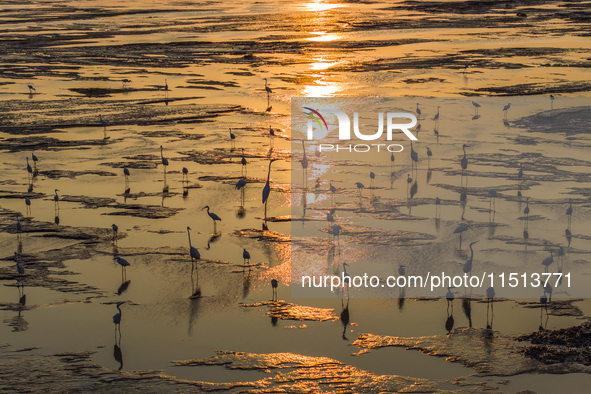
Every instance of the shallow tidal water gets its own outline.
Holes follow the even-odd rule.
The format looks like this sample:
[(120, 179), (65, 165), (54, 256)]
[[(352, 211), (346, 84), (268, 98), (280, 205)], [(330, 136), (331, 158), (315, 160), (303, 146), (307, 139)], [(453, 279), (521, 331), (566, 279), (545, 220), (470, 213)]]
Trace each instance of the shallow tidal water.
[[(524, 3), (287, 1), (279, 2), (139, 2), (113, 5), (107, 2), (22, 1), (1, 5), (0, 128), (0, 351), (3, 367), (1, 388), (8, 392), (94, 390), (120, 392), (225, 391), (478, 392), (585, 392), (591, 380), (587, 363), (573, 357), (549, 363), (523, 353), (530, 342), (516, 339), (522, 334), (571, 328), (585, 323), (591, 315), (590, 300), (558, 295), (547, 308), (540, 307), (538, 291), (529, 298), (503, 297), (494, 304), (494, 322), (486, 301), (463, 297), (459, 289), (451, 311), (442, 292), (430, 298), (347, 298), (337, 291), (325, 298), (291, 298), (292, 237), (308, 237), (301, 249), (322, 272), (333, 272), (346, 257), (351, 274), (364, 272), (363, 259), (390, 249), (402, 230), (422, 235), (396, 245), (396, 260), (371, 266), (380, 276), (393, 275), (401, 262), (418, 269), (430, 264), (458, 271), (469, 256), (468, 243), (479, 239), (475, 259), (482, 267), (538, 267), (550, 250), (566, 249), (562, 267), (585, 279), (590, 271), (589, 138), (585, 115), (574, 117), (580, 123), (557, 132), (544, 128), (543, 114), (564, 114), (570, 107), (588, 108), (589, 72), (588, 9), (584, 3), (528, 2)], [(291, 130), (291, 98), (298, 97), (406, 97), (403, 108), (412, 112), (417, 100), (423, 110), (417, 150), (421, 160), (413, 172), (407, 150), (397, 155), (394, 168), (387, 154), (371, 165), (377, 175), (374, 189), (359, 198), (354, 181), (368, 182), (369, 166), (346, 166), (347, 157), (309, 154), (308, 190), (302, 188), (300, 135)], [(345, 229), (335, 258), (325, 229), (326, 213), (333, 204)], [(459, 163), (463, 143), (469, 144), (468, 184), (464, 185)], [(270, 159), (276, 159), (272, 166), (267, 216), (261, 198)], [(459, 245), (453, 229), (465, 221), (476, 227)], [(192, 267), (188, 248), (187, 225), (202, 259)], [(242, 173), (242, 148), (248, 164), (244, 196), (234, 188)], [(18, 253), (27, 273), (18, 286), (13, 252)], [(35, 387), (26, 384), (22, 373), (33, 370), (40, 374)], [(437, 127), (432, 120), (439, 102), (448, 106)], [(26, 158), (38, 157), (35, 174), (28, 179)], [(524, 197), (530, 197), (531, 211), (525, 238)], [(414, 174), (418, 187), (411, 199), (406, 174)], [(499, 192), (493, 216), (488, 191), (494, 186)], [(120, 332), (111, 320), (123, 300)], [(271, 278), (279, 280), (278, 302), (272, 302)], [(215, 229), (203, 206), (222, 217)], [(438, 221), (433, 201), (436, 196), (445, 200)], [(571, 198), (575, 212), (569, 224), (564, 213)], [(327, 186), (333, 181), (340, 194), (332, 201)], [(123, 277), (116, 255), (130, 262)], [(250, 267), (241, 259), (244, 247), (251, 253)], [(363, 234), (366, 227), (382, 230), (371, 238)], [(386, 245), (368, 242), (385, 233)], [(501, 107), (512, 102), (505, 124)], [(169, 161), (165, 178), (160, 148)], [(476, 120), (472, 100), (483, 104)], [(424, 156), (427, 145), (435, 152), (431, 161)], [(119, 228), (116, 242), (110, 226), (115, 222)], [(188, 182), (183, 182), (182, 167), (188, 168)], [(22, 224), (22, 235), (16, 230), (16, 216)], [(52, 197), (58, 188), (59, 210)], [(122, 167), (131, 173), (127, 185)], [(524, 178), (516, 177), (523, 162)], [(273, 91), (266, 94), (264, 77)], [(111, 125), (103, 128), (99, 114)]]

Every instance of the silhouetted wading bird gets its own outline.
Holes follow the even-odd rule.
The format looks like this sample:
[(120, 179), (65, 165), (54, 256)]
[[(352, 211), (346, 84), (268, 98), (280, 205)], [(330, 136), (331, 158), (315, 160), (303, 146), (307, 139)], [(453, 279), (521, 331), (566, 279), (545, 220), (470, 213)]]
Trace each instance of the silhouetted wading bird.
[(19, 262), (17, 252), (14, 252), (14, 255), (16, 264), (16, 268), (19, 275), (19, 280), (21, 279), (25, 272), (23, 265)]
[(242, 148), (242, 156), (241, 160), (242, 170), (242, 174), (245, 178), (247, 174), (247, 163), (246, 159), (244, 155), (244, 148)]
[(38, 157), (33, 153), (35, 152), (32, 152), (32, 158), (34, 165), (33, 169), (35, 174), (36, 172), (37, 174), (37, 162), (39, 161)]
[(268, 95), (272, 93), (272, 91), (270, 87), (269, 88), (267, 78), (264, 78), (265, 82), (265, 90), (268, 94)]
[(543, 266), (545, 266), (545, 270), (546, 272), (548, 271), (548, 267), (552, 264), (554, 260), (553, 257), (553, 251), (551, 251), (551, 256), (544, 259), (542, 263)]
[(16, 216), (17, 218), (16, 228), (17, 230), (17, 236), (20, 238), (22, 231), (22, 226), (18, 215)]
[(54, 200), (54, 208), (58, 210), (59, 210), (59, 197), (57, 193), (60, 190), (56, 189), (55, 188), (54, 193), (55, 193), (53, 198)]
[(530, 212), (529, 203), (529, 197), (527, 197), (526, 200), (526, 206), (524, 210), (524, 214), (526, 215), (526, 218), (527, 220)]
[(235, 189), (238, 190), (243, 190), (247, 183), (245, 179), (243, 178), (242, 178), (238, 180), (235, 186)]
[(370, 172), (370, 187), (373, 188), (374, 188), (375, 174), (374, 172)]
[(463, 157), (461, 160), (461, 166), (462, 170), (466, 170), (468, 165), (468, 160), (466, 155), (466, 151), (465, 148), (470, 146), (464, 144), (463, 147), (464, 156)]
[(126, 260), (118, 256), (116, 257), (116, 261), (122, 268), (122, 280), (125, 280), (126, 278), (126, 267), (130, 266), (130, 263)]
[(420, 116), (422, 112), (421, 111), (419, 107), (419, 103), (417, 103), (416, 106), (416, 112), (418, 116)]
[(518, 178), (520, 178), (520, 180), (523, 176), (523, 170), (522, 166), (523, 167), (522, 163), (520, 163), (520, 168), (518, 172)]
[(169, 164), (169, 162), (167, 158), (163, 156), (163, 147), (161, 144), (160, 148), (161, 152), (161, 162), (163, 166), (164, 180), (163, 192), (167, 192), (168, 191), (168, 187), (166, 183), (166, 171), (167, 167)]
[(472, 102), (472, 103), (475, 109), (475, 113), (477, 114), (478, 113), (478, 109), (482, 106), (481, 105), (473, 101)]
[(120, 325), (122, 317), (122, 312), (120, 307), (126, 302), (124, 301), (125, 302), (120, 302), (116, 304), (117, 310), (118, 308), (118, 313), (116, 313), (113, 317), (113, 322), (115, 325), (115, 334), (116, 336), (118, 326), (119, 328), (119, 333), (120, 331)]
[(229, 130), (231, 142), (231, 146), (232, 148), (235, 147), (235, 142), (236, 138), (235, 134), (232, 133), (231, 128)]
[(188, 226), (187, 225), (187, 229), (189, 244), (189, 246), (190, 256), (193, 264), (194, 260), (199, 260), (200, 258), (200, 254), (197, 248), (193, 247), (191, 243), (190, 230), (192, 229)]
[(508, 111), (511, 105), (509, 102), (503, 109), (504, 115), (506, 119), (508, 112)]
[(27, 197), (25, 197), (25, 201), (27, 212), (30, 216), (31, 212), (31, 202), (29, 198)]
[(28, 177), (29, 181), (32, 181), (33, 175), (33, 170), (29, 163), (29, 160), (27, 156), (26, 158), (27, 165)]
[(30, 83), (29, 85), (27, 85), (29, 89), (30, 94), (33, 94), (31, 93), (36, 92), (36, 90)]
[(358, 189), (360, 197), (362, 193), (362, 191), (364, 188), (364, 184), (363, 184), (360, 182), (356, 182), (356, 186)]
[(123, 168), (125, 183), (125, 188), (127, 194), (129, 191), (129, 180), (130, 172), (128, 168), (126, 167)]
[(113, 236), (113, 242), (117, 242), (116, 241), (118, 238), (118, 226), (116, 224), (112, 224)]
[(411, 152), (410, 154), (412, 162), (411, 164), (412, 164), (416, 167), (418, 164), (418, 155), (416, 151), (414, 151), (412, 144), (412, 139), (410, 143), (411, 147)]
[(128, 84), (132, 82), (130, 79), (125, 78), (125, 79), (120, 80), (122, 81), (122, 84), (124, 88), (127, 84)]
[(243, 249), (243, 263), (245, 267), (247, 260), (250, 265), (250, 259), (251, 257), (249, 252), (244, 248)]
[(572, 203), (572, 199), (569, 199), (569, 206), (566, 211), (566, 215), (568, 216), (568, 221), (570, 224), (571, 220), (573, 211)]
[(273, 301), (277, 301), (277, 294), (278, 282), (276, 279), (272, 279), (271, 282), (272, 287), (273, 291)]
[(479, 242), (477, 241), (470, 243), (469, 247), (471, 252), (471, 256), (470, 257), (465, 263), (463, 268), (463, 272), (467, 274), (468, 272), (471, 275), (472, 268), (473, 264), (473, 260), (474, 252), (472, 247), (475, 243)]
[(214, 228), (214, 233), (216, 233), (216, 223), (217, 221), (221, 221), (221, 219), (219, 216), (212, 212), (210, 212), (210, 208), (209, 206), (205, 206), (202, 210), (207, 209), (207, 213), (212, 220), (213, 220)]
[(440, 115), (440, 111), (439, 113), (440, 108), (438, 105), (437, 110), (437, 112), (433, 119), (434, 120), (437, 122), (439, 121)]
[(265, 211), (264, 215), (265, 221), (267, 218), (267, 204), (270, 193), (270, 177), (271, 165), (275, 160), (276, 159), (272, 159), (269, 163), (268, 174), (266, 183), (263, 189), (262, 196), (262, 201), (265, 206)]
[(188, 174), (189, 172), (187, 168), (185, 167), (182, 168), (183, 180), (181, 181), (189, 183), (188, 182)]

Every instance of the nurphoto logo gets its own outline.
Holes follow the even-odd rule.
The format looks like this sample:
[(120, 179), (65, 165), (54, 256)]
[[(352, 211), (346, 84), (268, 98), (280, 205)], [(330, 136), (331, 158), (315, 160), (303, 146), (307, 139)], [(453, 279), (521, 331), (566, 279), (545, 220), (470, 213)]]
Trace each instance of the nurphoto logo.
[[(318, 140), (326, 137), (331, 131), (327, 122), (325, 116), (332, 115), (336, 117), (338, 124), (338, 132), (339, 140), (343, 141), (352, 139), (350, 117), (343, 111), (331, 108), (315, 110), (309, 107), (303, 107), (305, 115), (311, 118), (307, 120), (307, 140)], [(409, 130), (417, 124), (417, 118), (413, 114), (401, 112), (386, 112), (386, 141), (393, 141), (393, 131), (402, 131), (410, 140), (417, 141), (417, 137)], [(351, 152), (369, 152), (374, 146), (379, 153), (381, 147), (385, 147), (390, 152), (402, 152), (403, 146), (399, 144), (360, 144), (344, 146), (337, 144), (318, 144), (318, 151), (337, 151), (345, 150)], [(382, 138), (384, 131), (384, 112), (378, 112), (378, 128), (376, 132), (366, 134), (361, 132), (359, 124), (359, 112), (353, 112), (353, 132), (355, 138), (364, 141), (375, 141)], [(400, 119), (409, 119), (411, 122), (403, 123), (398, 123)]]

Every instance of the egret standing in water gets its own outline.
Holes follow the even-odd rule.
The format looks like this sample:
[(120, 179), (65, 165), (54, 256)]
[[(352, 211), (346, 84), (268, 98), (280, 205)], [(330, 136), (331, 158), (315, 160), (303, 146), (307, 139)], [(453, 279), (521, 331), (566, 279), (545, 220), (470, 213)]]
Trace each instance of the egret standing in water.
[(469, 225), (465, 224), (461, 224), (461, 225), (457, 227), (454, 231), (454, 234), (460, 233), (460, 247), (461, 249), (462, 234), (463, 232), (469, 230), (467, 229), (472, 229)]
[(116, 224), (112, 224), (113, 236), (113, 242), (115, 243), (117, 241), (118, 237), (118, 226)]
[(409, 189), (411, 184), (412, 184), (413, 180), (410, 175), (411, 174), (407, 174), (407, 194), (409, 193)]
[(31, 202), (29, 198), (27, 197), (25, 197), (25, 201), (27, 213), (30, 217), (31, 213)]
[(416, 151), (414, 151), (412, 144), (412, 139), (410, 143), (411, 147), (411, 152), (410, 154), (412, 162), (411, 164), (415, 166), (419, 165), (418, 164), (418, 155)]
[(506, 119), (508, 114), (508, 110), (509, 110), (511, 105), (509, 102), (503, 109), (505, 119)]
[(566, 215), (568, 216), (568, 223), (570, 226), (573, 210), (572, 203), (572, 199), (569, 199), (569, 206), (566, 211)]
[(518, 177), (520, 180), (523, 176), (523, 172), (522, 163), (520, 163), (520, 168), (518, 172)]
[(273, 301), (277, 301), (277, 295), (278, 281), (275, 279), (271, 279), (271, 283), (273, 291)]
[(276, 159), (272, 159), (269, 164), (267, 180), (262, 193), (262, 201), (265, 206), (265, 211), (264, 216), (266, 222), (267, 216), (267, 204), (270, 193), (270, 177), (271, 165), (275, 160)]
[[(126, 279), (126, 267), (130, 266), (130, 263), (126, 260), (118, 256), (116, 257), (116, 261), (122, 268), (122, 281), (125, 281)], [(124, 274), (125, 272), (125, 276)]]
[(495, 189), (491, 189), (489, 192), (490, 201), (489, 202), (489, 212), (491, 209), (491, 205), (492, 207), (493, 212), (496, 212), (496, 204), (495, 200), (497, 196), (497, 193)]
[(419, 103), (416, 103), (416, 112), (418, 116), (420, 116), (422, 112), (421, 111), (419, 107)]
[(132, 81), (129, 79), (125, 78), (120, 81), (122, 81), (122, 85), (124, 89), (125, 88), (127, 84), (131, 83)]
[(405, 270), (405, 266), (404, 265), (400, 265), (398, 271), (398, 272), (400, 276), (404, 276), (406, 272)]
[[(487, 329), (492, 329), (492, 325), (494, 317), (494, 299), (496, 295), (494, 288), (492, 286), (488, 288), (487, 288), (486, 292), (487, 300)], [(489, 308), (489, 307), (490, 305), (491, 315), (490, 325), (488, 322)]]
[(268, 100), (269, 98), (269, 96), (272, 92), (271, 88), (268, 85), (268, 83), (267, 78), (264, 78), (265, 82), (265, 91), (266, 91), (268, 95)]
[(161, 162), (163, 166), (164, 180), (163, 192), (168, 192), (168, 186), (166, 182), (166, 171), (167, 167), (169, 164), (169, 162), (167, 158), (163, 156), (163, 147), (161, 144), (160, 148), (161, 152)]
[[(250, 266), (250, 259), (251, 257), (249, 252), (244, 248), (243, 249), (243, 263), (245, 267), (247, 260)], [(249, 268), (250, 270), (250, 267)]]
[(116, 336), (118, 326), (119, 328), (119, 333), (120, 331), (120, 325), (122, 316), (121, 305), (125, 303), (126, 302), (120, 302), (116, 304), (116, 306), (119, 312), (114, 315), (113, 318), (113, 322), (115, 325), (115, 334)]
[(433, 154), (429, 147), (427, 147), (427, 152), (428, 162), (430, 165), (431, 156), (432, 158)]
[(123, 168), (125, 187), (125, 193), (128, 194), (130, 190), (129, 183), (130, 172), (128, 168), (126, 167)]
[(474, 252), (472, 247), (475, 243), (479, 242), (477, 241), (474, 242), (470, 243), (469, 247), (471, 252), (471, 256), (470, 257), (465, 263), (463, 267), (463, 271), (465, 274), (470, 273), (471, 276), (471, 273), (473, 265), (473, 260)]
[(439, 113), (440, 108), (438, 105), (437, 110), (437, 112), (433, 119), (436, 123), (438, 123), (440, 116), (440, 111)]
[(37, 163), (39, 160), (37, 156), (32, 151), (32, 159), (34, 164), (33, 168), (35, 175), (38, 171), (37, 170)]
[(168, 95), (169, 89), (169, 87), (167, 83), (167, 79), (165, 79), (164, 92), (165, 90), (165, 97), (169, 96)]
[(200, 254), (197, 248), (193, 247), (191, 243), (190, 230), (192, 229), (188, 226), (187, 225), (187, 230), (189, 243), (189, 247), (190, 255), (192, 263), (194, 263), (195, 260), (200, 260)]
[(29, 160), (27, 156), (26, 158), (27, 164), (28, 178), (29, 182), (32, 182), (33, 178), (33, 170), (29, 163)]
[(374, 172), (370, 172), (369, 177), (370, 175), (370, 188), (374, 189), (375, 174)]
[(242, 156), (241, 160), (242, 170), (242, 176), (245, 177), (246, 177), (247, 173), (247, 162), (244, 153), (244, 148), (242, 148)]
[(549, 251), (551, 252), (551, 256), (544, 259), (542, 263), (543, 266), (545, 266), (545, 272), (548, 272), (548, 268), (553, 262), (554, 261), (553, 256), (553, 251)]
[(56, 189), (55, 188), (54, 193), (55, 193), (53, 198), (54, 200), (54, 206), (55, 210), (59, 211), (59, 197), (57, 193), (60, 190)]
[(450, 290), (454, 288), (455, 287), (448, 287), (448, 293), (447, 291), (446, 296), (448, 311), (449, 309), (450, 303), (453, 311), (453, 301), (455, 298), (455, 296), (453, 292)]
[(210, 212), (210, 208), (209, 206), (205, 206), (202, 210), (207, 209), (207, 213), (212, 220), (213, 220), (214, 228), (214, 233), (218, 233), (216, 231), (216, 223), (217, 221), (221, 221), (221, 219), (219, 216), (212, 212)]
[(463, 157), (461, 160), (461, 164), (462, 172), (467, 169), (468, 164), (468, 160), (466, 155), (466, 151), (465, 148), (470, 146), (464, 144), (463, 147), (464, 156)]
[(29, 89), (29, 93), (32, 95), (34, 91), (36, 94), (36, 89), (30, 84), (28, 85), (27, 85)]
[(18, 214), (17, 216), (17, 224), (16, 222), (17, 236), (19, 240), (21, 237), (22, 230), (22, 226)]
[(16, 264), (16, 268), (19, 275), (19, 282), (21, 279), (25, 272), (23, 265), (19, 262), (17, 252), (14, 252), (14, 255)]
[(269, 130), (269, 146), (272, 147), (273, 145), (273, 141), (275, 136), (275, 132), (270, 125)]
[(481, 105), (473, 101), (472, 102), (473, 107), (474, 105), (475, 110), (475, 114), (478, 114), (478, 111), (481, 106)]
[(304, 187), (308, 186), (307, 185), (307, 176), (308, 160), (306, 155), (306, 151), (304, 141), (303, 139), (302, 141), (303, 157), (301, 161), (300, 162), (302, 166), (303, 171), (304, 183)]
[(357, 186), (359, 193), (360, 198), (362, 195), (362, 190), (364, 189), (364, 185), (360, 182), (356, 182), (356, 186)]
[(236, 138), (235, 134), (232, 133), (231, 128), (229, 130), (231, 142), (231, 149), (234, 149), (235, 147), (235, 142)]
[(106, 128), (111, 125), (108, 122), (102, 118), (102, 115), (99, 115), (99, 119), (104, 128), (104, 132), (105, 134), (104, 138), (107, 139), (106, 132)]
[(524, 214), (526, 215), (526, 221), (528, 220), (529, 212), (530, 214), (529, 201), (529, 197), (526, 197), (526, 206), (524, 210)]

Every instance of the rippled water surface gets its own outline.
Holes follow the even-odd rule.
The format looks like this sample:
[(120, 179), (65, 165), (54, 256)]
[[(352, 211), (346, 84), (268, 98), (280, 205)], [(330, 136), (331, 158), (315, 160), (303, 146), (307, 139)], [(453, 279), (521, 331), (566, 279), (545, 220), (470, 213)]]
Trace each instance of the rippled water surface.
[[(29, 371), (40, 371), (34, 390), (52, 392), (81, 390), (170, 392), (176, 390), (397, 392), (515, 392), (526, 389), (549, 394), (568, 384), (572, 392), (584, 392), (591, 381), (583, 350), (587, 344), (571, 342), (567, 353), (559, 338), (580, 338), (585, 329), (551, 332), (582, 325), (591, 313), (588, 299), (557, 299), (542, 308), (537, 293), (530, 298), (501, 298), (493, 304), (457, 294), (452, 308), (440, 293), (430, 298), (349, 298), (338, 291), (327, 298), (291, 298), (291, 237), (307, 236), (302, 248), (322, 272), (347, 256), (351, 273), (362, 272), (367, 252), (397, 243), (397, 258), (418, 269), (437, 257), (441, 268), (460, 270), (469, 253), (467, 241), (479, 240), (475, 259), (490, 266), (538, 266), (551, 250), (565, 249), (562, 266), (587, 277), (590, 255), (588, 148), (589, 12), (586, 2), (348, 2), (246, 1), (114, 3), (110, 2), (17, 1), (0, 4), (0, 174), (0, 343), (3, 389), (24, 392)], [(392, 168), (388, 154), (375, 163), (375, 188), (359, 197), (353, 182), (368, 182), (369, 167), (348, 167), (345, 160), (332, 156), (316, 157), (311, 148), (307, 190), (302, 187), (300, 135), (291, 131), (292, 97), (405, 97), (404, 110), (412, 111), (419, 100), (423, 114), (417, 149), (421, 161), (413, 173), (407, 150), (397, 156)], [(325, 229), (326, 212), (334, 204), (345, 231), (335, 254)], [(543, 115), (562, 116), (574, 106), (581, 108), (570, 127), (549, 129)], [(464, 221), (475, 226), (461, 247), (451, 232)], [(469, 170), (463, 175), (459, 165), (464, 142), (468, 145)], [(261, 200), (271, 158), (270, 194), (266, 209)], [(187, 227), (202, 259), (191, 264)], [(396, 273), (399, 260), (377, 267), (383, 276)], [(488, 192), (493, 187), (499, 192), (493, 217)], [(25, 268), (25, 277), (18, 278), (13, 252)], [(121, 300), (121, 330), (112, 321)], [(445, 200), (437, 221), (433, 198)], [(437, 104), (443, 108), (438, 129), (433, 120)], [(406, 180), (411, 173), (417, 182), (413, 197)], [(243, 175), (248, 180), (243, 193), (234, 186)], [(569, 223), (565, 213), (570, 198), (575, 211)], [(340, 191), (333, 201), (328, 186), (332, 180)], [(530, 197), (531, 215), (524, 219), (525, 197)], [(204, 206), (223, 219), (214, 225)], [(130, 263), (124, 272), (116, 260), (117, 255)], [(269, 281), (279, 280), (276, 301)], [(502, 106), (513, 103), (504, 123)], [(482, 103), (476, 120), (472, 100)], [(549, 335), (520, 337), (542, 329)], [(427, 145), (435, 154), (430, 161), (425, 158)], [(386, 235), (387, 245), (375, 241)], [(401, 231), (419, 236), (400, 237)]]

